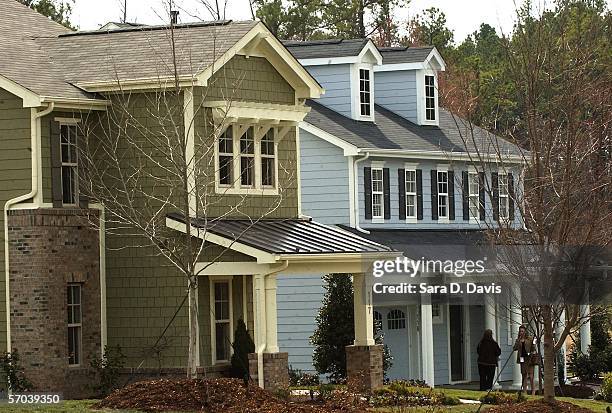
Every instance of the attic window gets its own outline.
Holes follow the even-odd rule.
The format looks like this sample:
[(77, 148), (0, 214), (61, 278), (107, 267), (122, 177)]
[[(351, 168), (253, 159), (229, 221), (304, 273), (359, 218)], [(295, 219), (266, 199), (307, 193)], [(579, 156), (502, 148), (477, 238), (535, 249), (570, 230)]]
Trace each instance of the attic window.
[(435, 80), (434, 76), (430, 75), (425, 75), (425, 98), (426, 120), (429, 121), (435, 121), (436, 117), (435, 112), (436, 112), (435, 103)]
[(369, 69), (359, 69), (359, 92), (360, 114), (362, 116), (371, 116), (371, 74)]

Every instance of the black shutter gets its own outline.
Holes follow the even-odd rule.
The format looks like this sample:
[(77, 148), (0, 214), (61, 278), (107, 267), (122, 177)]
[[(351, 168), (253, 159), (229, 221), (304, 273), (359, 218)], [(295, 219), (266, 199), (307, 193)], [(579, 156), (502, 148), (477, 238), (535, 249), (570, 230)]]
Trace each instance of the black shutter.
[(372, 219), (372, 198), (371, 167), (364, 167), (364, 188), (365, 210), (365, 219)]
[(383, 168), (383, 188), (384, 210), (384, 219), (388, 221), (391, 217), (390, 196), (390, 183), (389, 168)]
[(438, 220), (438, 195), (437, 174), (437, 170), (431, 170), (431, 206), (432, 220)]
[(452, 171), (448, 171), (448, 190), (449, 212), (449, 219), (454, 221), (455, 217), (455, 211), (454, 182), (454, 171), (450, 170)]
[(469, 220), (470, 216), (469, 205), (469, 174), (467, 171), (463, 171), (462, 174), (462, 189), (463, 187), (462, 194), (463, 216), (463, 220)]
[(61, 132), (59, 123), (50, 119), (50, 147), (51, 169), (52, 202), (54, 208), (61, 208), (63, 204), (62, 177), (61, 162)]
[(406, 220), (406, 190), (405, 185), (406, 181), (405, 174), (405, 169), (398, 169), (398, 184), (399, 206), (399, 216), (400, 220)]
[(418, 169), (416, 171), (417, 199), (417, 220), (423, 220), (423, 195), (422, 174), (422, 170)]
[(484, 221), (486, 217), (486, 211), (485, 207), (486, 203), (485, 199), (485, 176), (484, 172), (480, 172), (479, 175), (479, 197), (480, 203), (479, 201), (480, 207), (480, 221)]
[(498, 173), (493, 173), (491, 174), (492, 182), (492, 193), (493, 219), (497, 221), (498, 219), (499, 221), (499, 196), (498, 177)]
[(507, 177), (508, 181), (508, 185), (509, 205), (509, 218), (511, 222), (514, 221), (515, 215), (515, 204), (514, 199), (515, 195), (514, 186), (514, 180), (513, 175), (512, 173), (508, 173)]

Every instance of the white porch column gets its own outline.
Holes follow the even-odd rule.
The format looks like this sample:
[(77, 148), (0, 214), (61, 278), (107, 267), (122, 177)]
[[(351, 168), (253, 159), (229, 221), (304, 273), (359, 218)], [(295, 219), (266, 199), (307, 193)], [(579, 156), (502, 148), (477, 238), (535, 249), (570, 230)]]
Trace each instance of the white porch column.
[(370, 346), (375, 344), (373, 328), (373, 319), (372, 290), (367, 278), (369, 278), (363, 273), (353, 275), (354, 299), (354, 315), (355, 335), (354, 346)]
[(279, 351), (277, 336), (277, 304), (276, 300), (277, 286), (276, 274), (272, 274), (265, 277), (265, 304), (266, 344), (265, 353), (278, 353)]
[(266, 298), (264, 282), (265, 278), (263, 274), (256, 274), (253, 276), (254, 316), (254, 336), (255, 350), (257, 354), (258, 376), (258, 383), (259, 387), (264, 388), (263, 359), (263, 352), (265, 351), (266, 341)]
[[(511, 330), (513, 342), (518, 336), (518, 330), (522, 323), (521, 294), (520, 286), (517, 284), (513, 284), (510, 298), (511, 318)], [(521, 389), (522, 385), (522, 378), (520, 364), (516, 363), (516, 359), (513, 357), (510, 361), (513, 365), (513, 380), (512, 387)]]
[[(492, 335), (495, 340), (499, 342), (499, 338), (497, 335), (497, 326), (496, 319), (497, 315), (496, 308), (496, 301), (494, 295), (487, 295), (483, 298), (485, 299), (484, 306), (484, 321), (485, 329), (488, 329), (492, 331)], [(497, 380), (498, 366), (495, 372), (495, 377), (493, 385), (494, 388), (500, 388), (499, 384)]]
[[(580, 328), (580, 349), (583, 354), (588, 354), (589, 350), (589, 346), (591, 345), (591, 335), (590, 320), (588, 320), (582, 324)], [(588, 316), (590, 313), (590, 305), (586, 304), (580, 305), (581, 316), (584, 317)]]
[(433, 341), (432, 307), (430, 294), (421, 294), (421, 338), (422, 360), (422, 378), (429, 386), (433, 387), (435, 378), (434, 375), (434, 364)]

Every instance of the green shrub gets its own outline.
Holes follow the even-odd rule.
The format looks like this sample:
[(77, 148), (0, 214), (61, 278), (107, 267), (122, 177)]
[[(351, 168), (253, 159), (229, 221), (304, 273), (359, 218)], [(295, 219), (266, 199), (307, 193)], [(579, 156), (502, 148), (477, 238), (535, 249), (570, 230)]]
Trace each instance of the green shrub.
[(295, 387), (306, 387), (317, 386), (320, 384), (319, 375), (306, 373), (299, 369), (293, 369), (292, 366), (289, 366), (289, 380), (290, 386)]
[(396, 381), (385, 387), (375, 390), (370, 400), (370, 404), (375, 407), (404, 406), (429, 406), (456, 405), (460, 403), (458, 398), (445, 395), (442, 391), (435, 390), (428, 387), (418, 386), (412, 386), (408, 385), (409, 382)]
[(89, 374), (93, 375), (93, 383), (92, 388), (98, 397), (104, 397), (117, 388), (119, 382), (121, 371), (125, 363), (125, 357), (120, 347), (119, 346), (113, 347), (105, 346), (104, 357), (98, 358), (92, 358), (90, 361), (91, 373)]
[(18, 392), (33, 391), (33, 384), (27, 379), (23, 371), (23, 369), (20, 363), (20, 359), (17, 349), (12, 352), (8, 352), (0, 353), (0, 367), (8, 385), (8, 389), (14, 392)]
[(516, 393), (508, 393), (500, 391), (494, 391), (484, 395), (480, 398), (480, 402), (484, 404), (498, 405), (505, 404), (511, 404), (521, 402), (526, 400), (525, 396), (522, 392)]
[(291, 395), (291, 390), (287, 387), (280, 387), (274, 390), (274, 392), (275, 396), (283, 400), (289, 400)]
[(324, 401), (330, 399), (334, 390), (334, 386), (332, 384), (322, 383), (319, 386), (318, 391), (318, 395), (319, 399)]
[(234, 335), (234, 342), (232, 343), (233, 353), (231, 357), (231, 376), (237, 378), (244, 379), (249, 377), (249, 368), (248, 353), (255, 353), (255, 345), (248, 332), (245, 324), (243, 320), (239, 319), (236, 325), (236, 329)]
[(605, 374), (603, 380), (601, 387), (601, 395), (604, 400), (608, 402), (612, 402), (612, 372)]

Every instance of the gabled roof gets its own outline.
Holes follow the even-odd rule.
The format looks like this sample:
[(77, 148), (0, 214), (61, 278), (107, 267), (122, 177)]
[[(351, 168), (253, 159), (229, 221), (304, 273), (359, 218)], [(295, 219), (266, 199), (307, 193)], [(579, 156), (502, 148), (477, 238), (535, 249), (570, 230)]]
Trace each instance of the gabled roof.
[[(472, 137), (469, 123), (442, 108), (439, 111), (439, 126), (419, 126), (400, 116), (378, 105), (375, 105), (375, 116), (376, 122), (365, 122), (354, 120), (336, 112), (314, 101), (308, 101), (311, 110), (304, 120), (304, 128), (310, 132), (322, 131), (320, 135), (328, 134), (362, 152), (369, 150), (409, 153), (436, 153), (442, 152), (446, 154), (463, 155), (478, 153), (484, 154), (520, 157), (525, 152), (515, 145), (490, 133), (483, 129), (473, 125), (474, 145), (471, 141)], [(338, 142), (331, 142), (339, 146)]]
[[(0, 86), (20, 96), (33, 95), (27, 102), (36, 107), (49, 96), (54, 99), (95, 100), (95, 93), (123, 89), (155, 89), (164, 84), (174, 84), (174, 71), (172, 53), (172, 32), (168, 26), (135, 26), (106, 31), (102, 30), (73, 32), (13, 0), (0, 0)], [(216, 21), (175, 25), (173, 30), (178, 76), (182, 86), (205, 86), (210, 76), (236, 54), (266, 56), (279, 72), (296, 90), (296, 95), (301, 98), (316, 98), (323, 92), (322, 88), (270, 32), (262, 23), (254, 21)]]
[(383, 64), (408, 63), (417, 63), (424, 62), (435, 47), (433, 46), (416, 47), (398, 46), (393, 47), (383, 47), (379, 49), (383, 57)]

